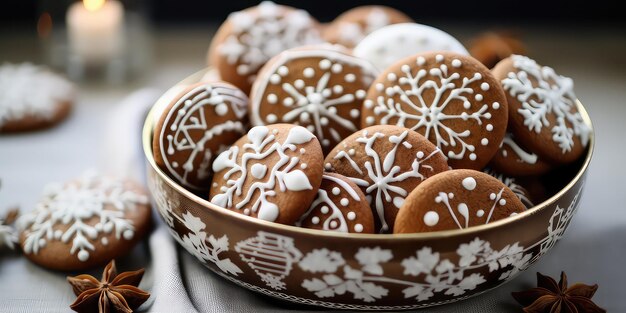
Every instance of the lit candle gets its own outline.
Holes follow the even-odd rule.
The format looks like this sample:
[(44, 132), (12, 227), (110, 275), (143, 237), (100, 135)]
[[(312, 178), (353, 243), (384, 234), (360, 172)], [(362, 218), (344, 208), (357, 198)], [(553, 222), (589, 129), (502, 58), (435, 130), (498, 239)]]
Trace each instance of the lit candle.
[(88, 64), (104, 63), (122, 54), (124, 46), (123, 32), (124, 22), (124, 11), (121, 3), (114, 0), (83, 0), (83, 2), (76, 2), (71, 5), (66, 15), (69, 47), (72, 54)]

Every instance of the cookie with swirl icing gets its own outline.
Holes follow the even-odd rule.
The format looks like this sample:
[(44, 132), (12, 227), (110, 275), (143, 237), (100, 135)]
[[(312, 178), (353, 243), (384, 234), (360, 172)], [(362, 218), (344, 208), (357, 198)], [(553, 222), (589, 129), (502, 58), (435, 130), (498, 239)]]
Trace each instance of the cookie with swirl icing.
[(336, 146), (327, 156), (325, 160), (325, 167), (326, 171), (338, 173), (347, 177), (360, 187), (366, 196), (374, 213), (377, 226), (377, 232), (391, 232), (396, 216), (406, 197), (415, 187), (427, 180), (427, 178), (441, 172), (448, 170), (448, 165), (445, 157), (440, 150), (420, 134), (405, 128), (390, 125), (369, 127), (359, 131), (348, 137)]
[(440, 148), (448, 158), (448, 162), (453, 169), (466, 168), (480, 170), (490, 161), (497, 151), (506, 131), (508, 118), (507, 102), (499, 82), (485, 66), (471, 57), (450, 52), (435, 52), (411, 56), (398, 62), (379, 75), (369, 90), (362, 111), (362, 127), (379, 124), (402, 126), (419, 132)]
[(319, 190), (317, 196), (307, 211), (295, 225), (300, 227), (330, 231), (334, 231), (346, 233), (374, 233), (374, 218), (368, 202), (365, 196), (359, 187), (353, 182), (345, 176), (335, 173), (324, 173), (321, 185)]
[(229, 83), (217, 82), (201, 82), (187, 87), (173, 99), (169, 106), (163, 112), (154, 132), (153, 141), (153, 150), (155, 161), (159, 167), (183, 186), (196, 190), (208, 190), (212, 178), (211, 163), (218, 153), (225, 149), (246, 133), (246, 115), (248, 104), (248, 97), (240, 90)]
[(305, 11), (286, 6), (276, 4), (270, 1), (263, 1), (259, 5), (237, 12), (231, 13), (226, 20), (220, 27), (212, 40), (208, 53), (208, 63), (217, 69), (221, 78), (235, 85), (247, 93), (250, 89), (258, 71), (269, 59), (287, 49), (304, 45), (322, 43), (319, 23)]
[(288, 124), (275, 124), (254, 127), (227, 150), (218, 155), (212, 165), (214, 176), (210, 191), (210, 201), (214, 204), (239, 213), (268, 221), (292, 225), (304, 214), (315, 197), (322, 179), (323, 167), (323, 155), (319, 142), (315, 136), (304, 127)]
[(394, 228), (394, 233), (416, 233), (469, 228), (473, 226), (482, 225), (521, 213), (526, 209), (524, 205), (513, 191), (497, 179), (487, 174), (473, 170), (462, 169), (444, 172), (429, 178), (412, 191), (405, 201), (397, 216)]
[(536, 154), (521, 146), (514, 138), (513, 134), (507, 132), (502, 142), (498, 151), (489, 163), (489, 165), (499, 172), (507, 175), (518, 176), (532, 176), (541, 175), (549, 171), (552, 167), (549, 163), (545, 162)]
[(583, 154), (591, 136), (591, 129), (584, 119), (579, 111), (572, 78), (558, 75), (552, 68), (540, 65), (529, 57), (518, 55), (513, 55), (498, 63), (493, 70), (493, 74), (500, 82), (505, 91), (509, 106), (509, 129), (514, 135), (516, 140), (548, 162), (556, 164), (565, 164), (575, 161)]
[(359, 129), (360, 119), (360, 110), (368, 88), (378, 73), (369, 62), (355, 57), (342, 47), (330, 45), (317, 45), (291, 49), (283, 52), (267, 63), (259, 73), (258, 79), (254, 83), (250, 97), (250, 118), (253, 126), (277, 123), (293, 123), (307, 128), (317, 136), (326, 154), (339, 142)]
[(405, 14), (397, 10), (390, 7), (379, 5), (367, 5), (353, 8), (343, 13), (333, 20), (328, 26), (323, 29), (322, 36), (328, 42), (335, 44), (339, 44), (348, 48), (352, 48), (358, 44), (365, 36), (385, 26), (400, 23), (410, 23), (414, 21)]

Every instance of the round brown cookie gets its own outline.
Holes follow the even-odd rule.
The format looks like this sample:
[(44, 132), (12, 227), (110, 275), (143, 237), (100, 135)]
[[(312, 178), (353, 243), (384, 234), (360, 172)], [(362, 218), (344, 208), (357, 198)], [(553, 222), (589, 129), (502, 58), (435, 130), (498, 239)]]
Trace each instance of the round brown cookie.
[(277, 5), (270, 1), (264, 1), (258, 5), (238, 12), (231, 13), (214, 36), (208, 54), (209, 64), (217, 69), (222, 79), (232, 83), (247, 93), (250, 89), (258, 71), (270, 58), (287, 49), (308, 44), (322, 43), (319, 23), (305, 11), (282, 5)]
[(506, 131), (508, 117), (506, 99), (499, 83), (485, 66), (473, 58), (450, 52), (434, 52), (408, 57), (398, 62), (380, 75), (370, 88), (362, 110), (362, 127), (378, 124), (403, 126), (419, 132), (440, 148), (448, 158), (448, 162), (452, 168), (482, 169), (490, 160), (497, 151)]
[(367, 35), (376, 30), (388, 25), (402, 23), (410, 23), (414, 21), (405, 14), (397, 10), (390, 7), (379, 5), (367, 5), (353, 8), (343, 13), (332, 21), (333, 22), (323, 29), (322, 37), (328, 42), (342, 45), (348, 48), (352, 48), (362, 40)]
[(345, 176), (334, 173), (324, 173), (321, 185), (319, 190), (317, 196), (307, 211), (296, 224), (296, 226), (307, 228), (348, 233), (374, 233), (375, 228), (373, 215), (366, 197), (357, 185)]
[(517, 214), (525, 210), (524, 205), (510, 189), (497, 179), (487, 174), (473, 170), (462, 169), (448, 171), (431, 177), (412, 191), (405, 201), (397, 216), (393, 233), (415, 233), (468, 228), (472, 226), (481, 225)]
[(48, 70), (28, 63), (22, 64), (7, 64), (0, 66), (0, 133), (31, 131), (54, 126), (63, 120), (70, 114), (76, 95), (75, 89), (72, 83)]
[(516, 178), (512, 177), (499, 173), (492, 169), (487, 168), (483, 172), (497, 179), (510, 189), (512, 190), (522, 203), (528, 209), (532, 208), (537, 202), (535, 202), (531, 194), (523, 185), (523, 183)]
[(224, 150), (245, 134), (245, 121), (248, 103), (248, 98), (242, 91), (230, 84), (222, 82), (201, 82), (188, 87), (174, 99), (161, 116), (160, 120), (155, 129), (153, 140), (153, 150), (155, 161), (160, 168), (182, 185), (189, 188), (200, 190), (209, 188), (211, 180), (211, 163), (217, 154)]
[(506, 133), (498, 151), (489, 164), (492, 167), (498, 171), (507, 175), (518, 176), (530, 176), (543, 174), (550, 170), (551, 166), (550, 164), (539, 159), (537, 155), (520, 146), (514, 139), (512, 133)]
[(125, 254), (148, 232), (151, 222), (149, 200), (146, 191), (133, 182), (101, 176), (93, 172), (87, 172), (79, 178), (64, 184), (52, 184), (46, 187), (43, 197), (37, 205), (35, 210), (20, 217), (18, 222), (21, 230), (20, 237), (20, 244), (27, 258), (43, 267), (67, 271), (96, 267)]
[(289, 225), (293, 225), (309, 207), (316, 195), (322, 179), (323, 167), (323, 154), (317, 138), (304, 127), (287, 124), (275, 124), (273, 125), (253, 127), (248, 133), (227, 150), (220, 154), (213, 163), (212, 168), (215, 173), (210, 191), (210, 201), (217, 205), (236, 212), (261, 219)]
[(573, 88), (573, 82), (571, 78), (558, 75), (552, 68), (538, 65), (535, 61), (527, 57), (518, 55), (513, 55), (499, 63), (493, 70), (494, 75), (501, 83), (505, 91), (509, 106), (509, 131), (513, 133), (518, 142), (532, 151), (546, 161), (558, 164), (569, 163), (579, 158), (583, 153), (588, 143), (591, 130), (584, 120), (579, 112)]
[(359, 186), (366, 195), (374, 213), (378, 232), (391, 232), (398, 211), (407, 195), (417, 186), (429, 177), (449, 169), (446, 159), (439, 149), (418, 133), (405, 128), (387, 125), (370, 127), (359, 131), (348, 137), (335, 147), (327, 156), (325, 160), (325, 169), (346, 176)]
[(266, 64), (260, 72), (250, 95), (250, 118), (253, 125), (262, 125), (280, 122), (297, 124), (307, 128), (317, 136), (325, 153), (329, 152), (336, 144), (359, 129), (360, 121), (360, 111), (367, 89), (378, 73), (369, 62), (353, 56), (345, 49), (330, 45), (320, 45), (293, 49), (282, 52)]
[(470, 55), (477, 59), (487, 67), (492, 68), (500, 61), (508, 57), (513, 54), (524, 54), (526, 51), (524, 45), (518, 36), (512, 32), (503, 31), (499, 32), (487, 32), (471, 39), (468, 48)]

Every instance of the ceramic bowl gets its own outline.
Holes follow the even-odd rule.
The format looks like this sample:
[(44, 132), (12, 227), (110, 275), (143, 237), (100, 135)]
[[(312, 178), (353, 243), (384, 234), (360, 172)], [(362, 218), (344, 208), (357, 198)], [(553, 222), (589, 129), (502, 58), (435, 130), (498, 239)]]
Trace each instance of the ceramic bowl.
[[(174, 238), (209, 269), (229, 281), (262, 294), (297, 303), (336, 309), (371, 310), (404, 310), (439, 305), (465, 299), (492, 289), (510, 280), (546, 254), (563, 236), (578, 208), (594, 146), (593, 132), (585, 157), (544, 181), (551, 197), (523, 213), (485, 225), (465, 229), (427, 233), (398, 235), (346, 234), (305, 229), (258, 220), (217, 206), (180, 186), (157, 167), (152, 155), (152, 139), (155, 116), (169, 103), (173, 95), (184, 86), (201, 80), (209, 70), (205, 70), (189, 77), (163, 96), (157, 103), (146, 121), (143, 132), (143, 145), (147, 162), (147, 174), (150, 190), (163, 220), (169, 227)], [(591, 126), (591, 122), (584, 108), (579, 104), (583, 119)]]

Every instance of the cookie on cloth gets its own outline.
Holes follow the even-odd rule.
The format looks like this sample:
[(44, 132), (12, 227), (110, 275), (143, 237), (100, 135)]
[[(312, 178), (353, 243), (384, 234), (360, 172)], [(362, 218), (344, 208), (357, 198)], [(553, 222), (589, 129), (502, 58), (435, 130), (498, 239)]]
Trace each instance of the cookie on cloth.
[(76, 97), (76, 93), (74, 85), (64, 78), (44, 68), (27, 63), (21, 64), (7, 64), (0, 66), (0, 133), (31, 131), (50, 127), (59, 123), (69, 115)]
[(214, 176), (210, 191), (210, 201), (214, 204), (239, 213), (268, 221), (292, 225), (303, 215), (317, 194), (322, 179), (323, 167), (323, 154), (319, 143), (313, 134), (304, 127), (287, 124), (276, 124), (254, 127), (227, 150), (218, 155), (212, 165)]
[(494, 76), (501, 82), (507, 97), (509, 108), (509, 129), (520, 144), (537, 154), (541, 159), (554, 164), (563, 164), (572, 162), (579, 158), (584, 152), (589, 140), (591, 130), (580, 114), (573, 88), (573, 80), (558, 74), (550, 67), (540, 65), (530, 58), (519, 55), (514, 55), (499, 62), (493, 70)]
[(299, 227), (347, 233), (374, 233), (375, 228), (373, 215), (366, 197), (357, 185), (345, 176), (334, 173), (324, 173), (320, 187), (317, 196), (305, 214), (299, 220), (295, 225)]
[(245, 122), (248, 103), (248, 98), (243, 92), (233, 85), (222, 82), (202, 82), (189, 86), (176, 96), (162, 114), (154, 132), (153, 141), (153, 150), (155, 162), (165, 172), (183, 186), (198, 190), (206, 190), (210, 187), (211, 179), (211, 163), (216, 156), (245, 134), (246, 128)]
[(51, 269), (69, 271), (96, 267), (125, 254), (140, 240), (147, 234), (151, 224), (151, 211), (146, 191), (134, 182), (105, 176), (89, 171), (78, 178), (63, 184), (51, 184), (46, 187), (42, 198), (32, 212), (22, 215), (18, 221), (20, 244), (27, 258), (41, 266)]
[(535, 154), (520, 146), (514, 139), (514, 137), (511, 133), (507, 132), (501, 144), (499, 149), (490, 162), (489, 165), (499, 172), (507, 175), (518, 176), (533, 176), (543, 174), (550, 170), (552, 166), (548, 163), (543, 161)]
[(499, 83), (485, 66), (471, 57), (450, 52), (434, 52), (407, 57), (390, 67), (378, 77), (369, 89), (362, 111), (362, 127), (380, 124), (402, 126), (419, 132), (440, 148), (447, 157), (449, 165), (453, 168), (466, 168), (480, 170), (490, 161), (497, 151), (506, 131), (508, 118), (506, 99)]
[(343, 13), (333, 20), (328, 26), (324, 27), (322, 34), (325, 41), (335, 44), (339, 44), (348, 48), (352, 48), (356, 45), (367, 35), (378, 29), (388, 25), (413, 22), (413, 20), (405, 14), (397, 10), (390, 7), (379, 5), (366, 5), (353, 8)]
[(500, 181), (515, 193), (515, 194), (524, 205), (528, 209), (533, 207), (535, 202), (530, 192), (524, 187), (522, 181), (514, 177), (507, 176), (492, 169), (488, 168), (482, 171)]
[(429, 26), (415, 23), (402, 23), (383, 27), (371, 33), (361, 40), (354, 48), (353, 52), (355, 56), (363, 58), (373, 63), (379, 70), (383, 71), (398, 61), (402, 59), (415, 54), (436, 51), (449, 51), (467, 56), (469, 53), (461, 43), (453, 37), (445, 32)]
[(359, 186), (366, 196), (374, 213), (377, 226), (377, 232), (391, 232), (398, 211), (402, 205), (406, 196), (417, 186), (428, 178), (449, 168), (445, 157), (440, 150), (420, 134), (405, 128), (388, 125), (370, 127), (359, 131), (348, 137), (336, 146), (327, 156), (324, 162), (326, 171), (333, 172), (346, 176)]
[(412, 191), (405, 201), (397, 216), (393, 233), (415, 233), (468, 228), (472, 226), (481, 225), (498, 220), (523, 212), (526, 208), (513, 191), (497, 179), (487, 174), (473, 170), (462, 169), (447, 171), (429, 178)]
[(259, 5), (237, 12), (231, 13), (219, 29), (213, 38), (208, 54), (209, 65), (215, 67), (219, 72), (221, 79), (230, 82), (247, 93), (250, 89), (258, 70), (271, 58), (284, 50), (303, 45), (322, 43), (319, 23), (305, 11), (286, 6), (276, 4), (270, 1), (263, 1)]
[(337, 143), (360, 128), (360, 111), (369, 86), (378, 73), (369, 62), (352, 56), (345, 48), (331, 45), (318, 45), (291, 49), (281, 53), (269, 61), (260, 72), (250, 94), (250, 118), (253, 126), (277, 123), (290, 123), (303, 126), (316, 135), (325, 153), (329, 152)]

